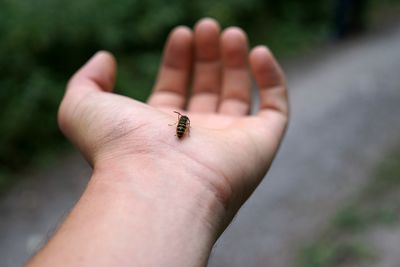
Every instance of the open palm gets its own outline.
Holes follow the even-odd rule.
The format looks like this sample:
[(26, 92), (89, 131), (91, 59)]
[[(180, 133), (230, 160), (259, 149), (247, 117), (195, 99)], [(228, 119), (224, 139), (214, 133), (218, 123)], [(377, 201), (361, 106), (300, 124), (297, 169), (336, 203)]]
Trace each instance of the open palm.
[[(112, 93), (115, 78), (116, 64), (112, 56), (106, 52), (99, 52), (72, 77), (59, 112), (59, 121), (61, 129), (82, 152), (95, 169), (110, 165), (125, 162), (143, 172), (165, 172), (175, 183), (188, 184), (188, 190), (194, 184), (204, 186), (214, 192), (216, 197), (225, 205), (240, 206), (261, 180), (268, 169), (278, 148), (288, 122), (288, 110), (287, 95), (283, 74), (275, 60), (267, 48), (260, 46), (249, 52), (246, 35), (242, 30), (232, 27), (227, 29), (221, 34), (218, 24), (213, 19), (202, 19), (196, 26), (193, 32), (188, 28), (178, 27), (172, 31), (166, 44), (163, 59), (153, 92), (146, 104)], [(178, 139), (175, 135), (175, 128), (168, 125), (177, 121), (177, 115), (172, 111), (178, 111), (190, 118), (191, 123), (190, 134)], [(259, 88), (260, 110), (254, 115), (249, 115), (251, 100), (252, 74)], [(193, 177), (191, 182), (178, 181), (182, 174)]]

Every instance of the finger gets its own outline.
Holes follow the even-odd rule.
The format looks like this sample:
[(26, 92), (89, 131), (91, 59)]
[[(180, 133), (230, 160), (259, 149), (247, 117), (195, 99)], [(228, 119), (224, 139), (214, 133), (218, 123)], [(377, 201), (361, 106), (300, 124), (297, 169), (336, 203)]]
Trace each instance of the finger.
[(199, 21), (195, 27), (194, 33), (195, 53), (194, 78), (193, 83), (193, 94), (190, 100), (188, 108), (189, 111), (198, 112), (216, 112), (219, 97), (221, 73), (220, 75), (221, 68), (220, 55), (220, 28), (218, 23), (214, 19), (206, 18)]
[(248, 44), (246, 35), (240, 28), (232, 27), (224, 31), (221, 37), (221, 46), (223, 66), (222, 97), (219, 109), (220, 113), (231, 115), (244, 115), (249, 112), (250, 104), (251, 79), (248, 67)]
[[(289, 109), (287, 92), (285, 78), (282, 70), (270, 51), (264, 46), (258, 46), (251, 51), (249, 58), (252, 71), (259, 88), (260, 100), (260, 110), (254, 120), (254, 124), (246, 127), (254, 140), (259, 144), (260, 154), (266, 156), (265, 161), (269, 162), (276, 152), (284, 134), (288, 121), (288, 117)], [(270, 154), (262, 153), (269, 150)]]
[(258, 46), (251, 51), (250, 58), (250, 64), (258, 86), (260, 95), (260, 108), (259, 115), (264, 116), (272, 111), (280, 113), (285, 116), (288, 116), (288, 99), (285, 80), (283, 72), (275, 59), (269, 49), (264, 46)]
[(68, 95), (83, 95), (89, 92), (98, 91), (112, 92), (115, 83), (116, 73), (116, 62), (113, 56), (109, 52), (103, 51), (99, 51), (82, 67), (76, 72), (70, 80), (67, 86), (67, 91)]
[(149, 104), (156, 107), (165, 107), (177, 109), (181, 109), (184, 108), (188, 89), (191, 69), (192, 57), (193, 35), (190, 29), (181, 26), (174, 29), (171, 33), (164, 49), (164, 54), (162, 63), (160, 67), (156, 83), (154, 87), (153, 92), (148, 101)]

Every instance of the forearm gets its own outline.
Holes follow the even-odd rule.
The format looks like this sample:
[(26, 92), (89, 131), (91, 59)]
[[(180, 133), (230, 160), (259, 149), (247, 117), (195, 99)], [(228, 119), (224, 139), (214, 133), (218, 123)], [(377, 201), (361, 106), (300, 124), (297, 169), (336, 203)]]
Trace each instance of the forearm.
[(181, 185), (177, 183), (176, 177), (161, 177), (156, 174), (150, 177), (123, 171), (96, 171), (93, 176), (85, 192), (57, 233), (42, 251), (27, 265), (31, 267), (38, 266), (122, 266), (205, 266), (217, 235), (216, 229), (218, 224), (211, 213), (220, 213), (222, 208), (215, 198), (212, 193), (193, 183), (184, 183), (192, 178), (180, 174)]

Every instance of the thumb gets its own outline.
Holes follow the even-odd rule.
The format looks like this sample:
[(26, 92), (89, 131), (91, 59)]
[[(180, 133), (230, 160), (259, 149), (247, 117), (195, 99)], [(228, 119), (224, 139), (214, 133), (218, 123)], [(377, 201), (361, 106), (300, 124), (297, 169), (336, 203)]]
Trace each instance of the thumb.
[(67, 94), (78, 95), (84, 94), (95, 91), (99, 91), (112, 92), (115, 82), (116, 74), (116, 62), (112, 54), (108, 52), (104, 51), (99, 51), (83, 66), (76, 72), (70, 80), (67, 86)]
[(61, 129), (67, 136), (71, 129), (70, 128), (71, 117), (73, 117), (73, 112), (72, 112), (85, 96), (91, 93), (110, 92), (112, 91), (114, 86), (116, 73), (116, 62), (113, 56), (109, 52), (99, 51), (83, 66), (75, 73), (68, 83), (65, 95), (59, 108), (58, 115), (58, 122)]

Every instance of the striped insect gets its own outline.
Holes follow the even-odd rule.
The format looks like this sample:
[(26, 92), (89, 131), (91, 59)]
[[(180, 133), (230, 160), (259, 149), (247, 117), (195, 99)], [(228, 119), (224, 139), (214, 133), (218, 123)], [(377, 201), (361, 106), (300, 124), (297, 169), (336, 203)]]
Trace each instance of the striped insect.
[(173, 111), (178, 114), (178, 119), (176, 131), (176, 135), (179, 139), (183, 137), (186, 132), (189, 134), (190, 130), (190, 122), (189, 118), (185, 115), (183, 115), (180, 113), (176, 111)]

